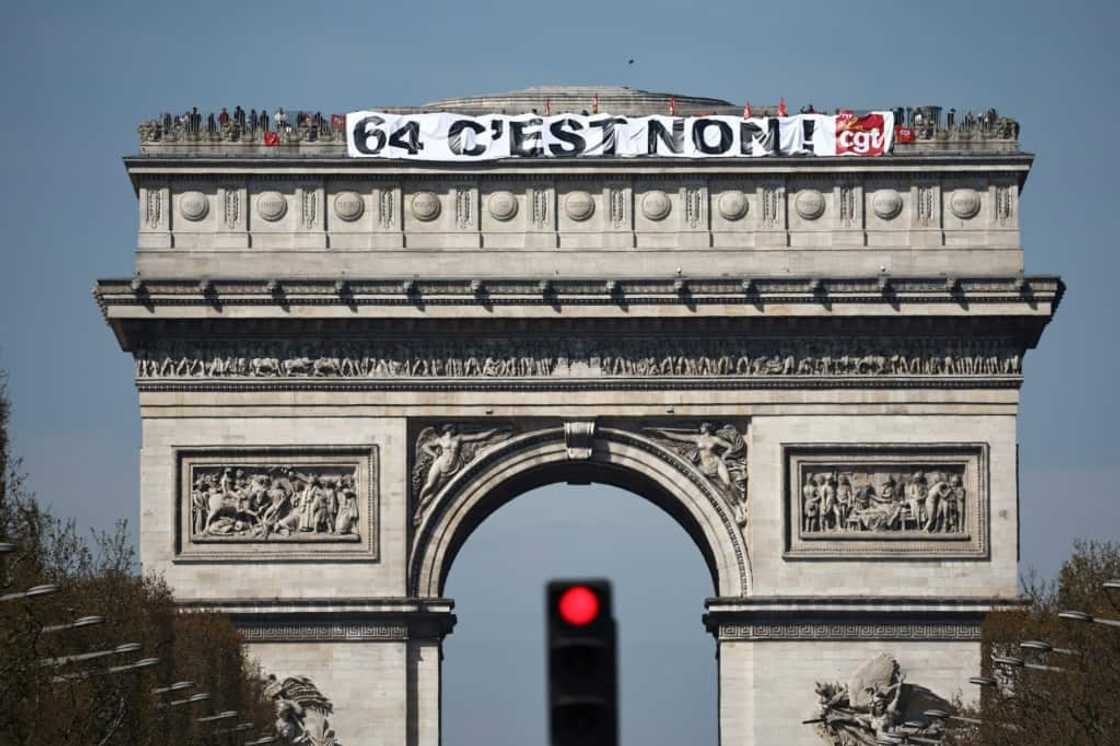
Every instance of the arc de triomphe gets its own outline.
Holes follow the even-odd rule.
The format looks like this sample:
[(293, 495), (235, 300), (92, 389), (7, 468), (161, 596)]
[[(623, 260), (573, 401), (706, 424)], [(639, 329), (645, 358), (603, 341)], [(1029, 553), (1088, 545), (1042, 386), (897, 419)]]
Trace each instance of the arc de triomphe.
[[(233, 123), (197, 128), (166, 120), (142, 124), (140, 152), (124, 159), (140, 205), (135, 278), (100, 280), (95, 297), (123, 349), (134, 356), (142, 422), (140, 551), (145, 568), (163, 572), (183, 605), (231, 613), (263, 667), (279, 676), (307, 676), (331, 703), (330, 725), (342, 744), (436, 746), (440, 741), (441, 642), (455, 622), (443, 585), (458, 550), (490, 512), (532, 487), (567, 480), (614, 484), (644, 496), (671, 514), (692, 537), (711, 571), (712, 597), (695, 602), (718, 646), (719, 730), (723, 746), (823, 743), (809, 720), (822, 711), (815, 683), (879, 675), (885, 695), (904, 670), (908, 694), (971, 695), (967, 678), (980, 670), (979, 625), (985, 612), (1017, 598), (1018, 537), (1016, 423), (1024, 352), (1034, 347), (1063, 294), (1059, 278), (1024, 276), (1018, 200), (1033, 159), (1017, 147), (1017, 124), (991, 115), (947, 124), (928, 111), (912, 138), (880, 158), (774, 157), (750, 159), (511, 159), (471, 164), (349, 159), (340, 133), (317, 121), (295, 122), (268, 142)], [(600, 108), (620, 116), (664, 113), (669, 96), (620, 88), (556, 88), (438, 102), (421, 110), (477, 113)], [(677, 111), (740, 113), (725, 101), (674, 96)], [(875, 714), (853, 689), (833, 705)]]

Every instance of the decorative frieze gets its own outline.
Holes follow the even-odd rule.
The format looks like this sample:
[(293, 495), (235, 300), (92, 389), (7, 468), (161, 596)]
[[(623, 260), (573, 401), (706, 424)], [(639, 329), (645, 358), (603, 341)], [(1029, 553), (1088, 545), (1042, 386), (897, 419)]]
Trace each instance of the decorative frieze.
[(437, 339), (359, 338), (281, 340), (275, 339), (162, 339), (134, 352), (138, 379), (265, 379), (288, 378), (335, 379), (468, 378), (472, 379), (527, 378), (843, 378), (935, 377), (974, 378), (1020, 375), (1021, 347), (1011, 338), (885, 337), (830, 338), (826, 337), (754, 338), (732, 337), (610, 337), (572, 338), (506, 337), (496, 338), (457, 336)]
[(987, 446), (980, 444), (882, 445), (786, 445), (788, 557), (984, 557), (987, 550)]
[(281, 622), (267, 621), (269, 622), (238, 622), (236, 626), (243, 641), (247, 643), (282, 642), (360, 642), (383, 641), (403, 641), (408, 639), (408, 628), (406, 624), (357, 622), (353, 623)]
[(936, 641), (981, 641), (981, 629), (980, 622), (879, 622), (867, 623), (845, 622), (792, 622), (767, 622), (747, 624), (721, 624), (718, 629), (718, 636), (721, 641), (777, 642), (802, 641), (911, 641), (915, 642)]
[(276, 448), (179, 450), (177, 558), (181, 559), (261, 560), (284, 559), (373, 558), (376, 547), (376, 451), (366, 448)]

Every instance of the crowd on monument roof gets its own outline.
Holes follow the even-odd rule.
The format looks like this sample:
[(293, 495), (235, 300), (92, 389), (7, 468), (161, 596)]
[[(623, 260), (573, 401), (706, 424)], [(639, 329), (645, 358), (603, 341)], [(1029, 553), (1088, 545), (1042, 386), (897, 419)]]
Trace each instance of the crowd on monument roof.
[[(245, 109), (238, 104), (231, 110), (225, 106), (217, 112), (202, 113), (196, 106), (180, 113), (164, 112), (159, 118), (140, 125), (142, 142), (184, 139), (206, 139), (229, 142), (261, 142), (267, 145), (278, 145), (284, 142), (341, 142), (345, 132), (345, 115), (336, 113), (325, 116), (322, 112), (301, 110), (290, 112), (281, 107), (271, 113), (266, 109)], [(1016, 121), (1001, 115), (993, 108), (979, 113), (935, 106), (893, 107), (896, 126), (911, 128), (916, 138), (925, 139), (957, 135), (966, 137), (973, 133), (988, 137), (1018, 139), (1019, 126)], [(823, 113), (808, 103), (798, 111), (802, 114)], [(775, 116), (769, 108), (759, 108), (757, 116)], [(778, 116), (785, 115), (784, 100), (776, 111)], [(540, 114), (539, 109), (533, 108), (527, 113)], [(697, 112), (694, 117), (716, 112)], [(677, 114), (671, 101), (670, 106), (672, 115)], [(552, 114), (546, 102), (545, 114)], [(743, 112), (751, 111), (748, 103)], [(598, 113), (596, 105), (590, 113)]]
[(170, 132), (176, 129), (195, 134), (203, 132), (213, 133), (235, 129), (241, 132), (275, 132), (280, 133), (291, 132), (293, 128), (308, 129), (317, 132), (327, 132), (344, 129), (345, 115), (335, 114), (325, 118), (322, 112), (298, 111), (291, 114), (280, 106), (271, 116), (267, 109), (245, 111), (239, 104), (231, 111), (225, 106), (218, 112), (204, 114), (194, 107), (179, 114), (164, 112), (159, 119), (164, 132)]

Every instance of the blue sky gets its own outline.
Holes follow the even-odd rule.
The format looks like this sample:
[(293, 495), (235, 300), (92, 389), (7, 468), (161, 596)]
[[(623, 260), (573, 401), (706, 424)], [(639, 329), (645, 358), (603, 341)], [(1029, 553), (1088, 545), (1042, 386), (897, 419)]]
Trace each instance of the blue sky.
[[(546, 84), (617, 84), (761, 103), (863, 108), (939, 104), (960, 109), (994, 107), (1022, 121), (1024, 148), (1039, 155), (1020, 204), (1028, 272), (1062, 274), (1070, 291), (1038, 350), (1028, 354), (1020, 422), (1023, 565), (1051, 575), (1076, 537), (1116, 538), (1120, 533), (1116, 325), (1120, 304), (1115, 197), (1119, 10), (1115, 3), (838, 2), (760, 3), (729, 2), (495, 3), (253, 2), (9, 2), (5, 3), (3, 34), (3, 162), (0, 201), (6, 240), (0, 248), (0, 366), (11, 373), (15, 444), (41, 496), (82, 523), (100, 527), (137, 514), (138, 415), (130, 362), (117, 348), (88, 293), (96, 277), (131, 275), (137, 208), (119, 157), (136, 149), (136, 122), (164, 110), (229, 106), (345, 111)], [(541, 612), (537, 588), (548, 573), (564, 571), (574, 539), (618, 573), (624, 642), (658, 651), (668, 665), (659, 672), (637, 661), (623, 671), (626, 743), (714, 743), (714, 661), (699, 622), (707, 578), (698, 554), (682, 531), (642, 500), (604, 490), (607, 501), (559, 486), (514, 502), (491, 518), (467, 545), (452, 572), (449, 592), (459, 599), (462, 622), (447, 646), (447, 744), (522, 744), (543, 738), (541, 661), (532, 635), (512, 645)], [(498, 536), (522, 535), (534, 550), (525, 577), (493, 584)], [(469, 672), (505, 642), (509, 665), (533, 665), (479, 691)], [(629, 557), (649, 560), (666, 587), (655, 595)], [(687, 613), (649, 627), (649, 621), (683, 605)]]

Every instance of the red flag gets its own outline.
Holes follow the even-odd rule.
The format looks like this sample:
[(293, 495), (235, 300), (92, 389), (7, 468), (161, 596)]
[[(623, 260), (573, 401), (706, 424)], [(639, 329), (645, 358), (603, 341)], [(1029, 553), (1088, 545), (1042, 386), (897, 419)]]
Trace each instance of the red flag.
[(263, 144), (267, 146), (278, 146), (280, 142), (279, 134), (277, 132), (269, 131), (264, 133)]
[(743, 119), (749, 119), (751, 116), (751, 107), (748, 100), (744, 106), (742, 115)]
[(780, 117), (788, 117), (788, 110), (783, 96), (780, 100), (778, 107), (777, 114)]
[(677, 112), (677, 106), (675, 96), (670, 96), (670, 106), (669, 108), (671, 116), (676, 116)]
[(592, 109), (592, 113), (596, 115), (599, 111), (599, 98), (598, 94), (593, 95)]

